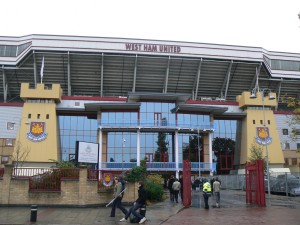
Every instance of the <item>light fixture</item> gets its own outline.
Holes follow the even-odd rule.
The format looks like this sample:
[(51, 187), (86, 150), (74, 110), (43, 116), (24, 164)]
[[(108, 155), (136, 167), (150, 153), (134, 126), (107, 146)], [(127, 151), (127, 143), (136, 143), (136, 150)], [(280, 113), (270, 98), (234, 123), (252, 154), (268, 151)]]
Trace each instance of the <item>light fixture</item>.
[(256, 98), (256, 94), (254, 93), (253, 92), (250, 96), (251, 100), (252, 99)]
[(274, 100), (275, 98), (275, 96), (269, 94), (269, 100)]

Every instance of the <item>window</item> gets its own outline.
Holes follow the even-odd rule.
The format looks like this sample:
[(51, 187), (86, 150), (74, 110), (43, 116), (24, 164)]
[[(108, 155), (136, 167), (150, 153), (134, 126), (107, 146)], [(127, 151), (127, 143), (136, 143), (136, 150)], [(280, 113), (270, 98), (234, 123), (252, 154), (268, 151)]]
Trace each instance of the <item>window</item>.
[(5, 145), (8, 146), (13, 146), (13, 139), (6, 139), (5, 141)]
[(292, 132), (294, 136), (295, 135), (300, 135), (300, 129), (293, 128)]
[(288, 166), (289, 164), (289, 159), (287, 158), (283, 159), (285, 160), (285, 165)]
[(287, 150), (291, 149), (290, 148), (290, 144), (289, 143), (285, 143), (284, 145), (284, 149)]
[(282, 129), (282, 134), (284, 135), (288, 135), (288, 129)]
[(1, 162), (2, 164), (6, 164), (9, 163), (9, 156), (7, 156), (3, 155), (1, 158)]
[(263, 124), (263, 120), (260, 120), (260, 124)]
[(292, 165), (297, 165), (297, 158), (292, 158)]
[(268, 125), (270, 125), (270, 120), (267, 121)]
[(32, 118), (31, 117), (31, 114), (28, 114), (28, 119)]
[(16, 123), (8, 122), (7, 123), (7, 130), (14, 130), (14, 124)]
[(40, 114), (37, 114), (37, 119), (40, 119)]
[(49, 119), (49, 114), (46, 114), (46, 119)]
[(253, 124), (255, 124), (255, 120), (253, 120)]
[(300, 143), (297, 143), (297, 149), (300, 149)]

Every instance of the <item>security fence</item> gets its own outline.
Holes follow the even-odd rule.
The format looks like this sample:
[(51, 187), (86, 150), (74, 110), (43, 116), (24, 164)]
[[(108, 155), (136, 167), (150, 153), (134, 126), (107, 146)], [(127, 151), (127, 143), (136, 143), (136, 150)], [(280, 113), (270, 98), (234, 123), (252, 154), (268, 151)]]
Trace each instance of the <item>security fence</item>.
[[(271, 174), (270, 172), (270, 190), (271, 194), (276, 194), (290, 196), (300, 196), (300, 172), (292, 173), (276, 173), (272, 172)], [(218, 177), (221, 182), (221, 188), (223, 189), (236, 190), (246, 190), (246, 182), (245, 175), (219, 175)], [(267, 176), (265, 176), (264, 183), (266, 192), (268, 191), (268, 187)]]

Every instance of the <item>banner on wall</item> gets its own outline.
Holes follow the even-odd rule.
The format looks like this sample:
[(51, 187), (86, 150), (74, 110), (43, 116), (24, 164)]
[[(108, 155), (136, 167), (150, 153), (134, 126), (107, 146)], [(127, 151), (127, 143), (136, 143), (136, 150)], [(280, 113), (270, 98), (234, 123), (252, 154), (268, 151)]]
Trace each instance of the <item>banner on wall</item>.
[(256, 129), (257, 133), (256, 142), (259, 144), (263, 145), (270, 144), (272, 142), (272, 138), (270, 137), (269, 128), (267, 127), (257, 127)]
[(47, 138), (46, 127), (46, 123), (44, 122), (31, 122), (30, 125), (30, 129), (28, 133), (27, 131), (27, 139), (34, 142), (39, 142), (45, 140)]
[(75, 160), (79, 163), (98, 163), (99, 145), (100, 144), (87, 142), (78, 141), (77, 144), (76, 154), (77, 160)]
[(113, 174), (111, 173), (104, 173), (103, 177), (102, 184), (107, 187), (111, 186), (113, 183), (113, 179), (114, 181), (113, 176)]

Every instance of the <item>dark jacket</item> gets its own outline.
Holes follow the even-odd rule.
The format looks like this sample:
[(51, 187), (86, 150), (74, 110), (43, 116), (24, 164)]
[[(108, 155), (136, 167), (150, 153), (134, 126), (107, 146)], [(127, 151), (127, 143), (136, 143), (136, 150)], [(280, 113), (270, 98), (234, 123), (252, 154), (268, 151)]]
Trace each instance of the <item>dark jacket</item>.
[(172, 190), (173, 183), (175, 182), (175, 178), (170, 178), (168, 182), (168, 189), (171, 190)]
[(141, 186), (138, 191), (138, 197), (136, 201), (138, 203), (142, 204), (142, 205), (146, 204), (147, 194), (146, 189), (145, 191), (144, 187)]

